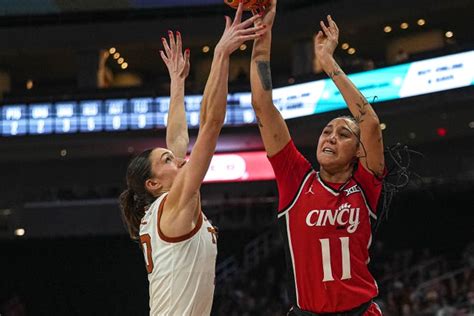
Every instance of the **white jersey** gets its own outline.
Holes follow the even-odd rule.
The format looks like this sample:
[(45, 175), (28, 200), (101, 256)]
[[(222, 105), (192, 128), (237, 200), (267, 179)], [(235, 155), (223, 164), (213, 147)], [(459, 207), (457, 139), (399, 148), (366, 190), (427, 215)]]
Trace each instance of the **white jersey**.
[(216, 231), (201, 211), (195, 228), (189, 233), (181, 237), (171, 238), (165, 236), (159, 229), (159, 223), (163, 207), (167, 194), (164, 194), (153, 203), (147, 211), (142, 219), (140, 227), (140, 240), (144, 255), (148, 273), (150, 304), (150, 315), (171, 316), (200, 315), (210, 315), (211, 311), (215, 284), (215, 265), (217, 253)]

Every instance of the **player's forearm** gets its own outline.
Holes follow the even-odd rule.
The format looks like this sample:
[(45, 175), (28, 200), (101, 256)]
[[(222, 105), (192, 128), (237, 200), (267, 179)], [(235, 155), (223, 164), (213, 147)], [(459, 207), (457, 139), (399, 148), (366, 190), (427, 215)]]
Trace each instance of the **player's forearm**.
[(211, 125), (211, 126), (216, 127), (220, 130), (224, 122), (226, 112), (228, 89), (229, 63), (229, 55), (217, 49), (214, 54), (213, 60), (209, 76), (203, 95), (200, 117), (200, 124), (201, 128)]
[(332, 57), (328, 57), (322, 62), (324, 70), (333, 81), (339, 90), (345, 101), (351, 113), (359, 123), (362, 129), (366, 126), (379, 126), (379, 120), (377, 115), (371, 105), (352, 82)]
[(256, 111), (262, 110), (262, 107), (273, 107), (272, 94), (272, 81), (270, 61), (272, 36), (270, 31), (254, 41), (254, 44), (252, 54), (250, 72), (250, 76), (252, 95), (252, 105)]
[(175, 79), (171, 79), (170, 92), (170, 105), (168, 114), (166, 136), (166, 140), (167, 146), (177, 157), (184, 158), (186, 154), (189, 141), (188, 129), (184, 103), (184, 92), (185, 80), (181, 78), (177, 78)]

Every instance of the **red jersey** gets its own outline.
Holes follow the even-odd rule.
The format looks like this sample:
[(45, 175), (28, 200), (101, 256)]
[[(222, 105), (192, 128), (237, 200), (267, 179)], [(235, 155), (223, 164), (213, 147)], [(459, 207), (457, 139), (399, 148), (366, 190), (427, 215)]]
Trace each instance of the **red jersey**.
[(279, 192), (279, 225), (283, 235), (290, 276), (292, 298), (300, 309), (316, 313), (329, 313), (350, 310), (370, 300), (378, 294), (377, 285), (367, 266), (370, 260), (368, 250), (371, 243), (371, 219), (376, 220), (375, 211), (381, 191), (382, 185), (381, 181), (359, 164), (351, 178), (344, 184), (333, 184), (325, 182), (296, 148), (292, 140), (278, 153), (269, 159), (274, 170)]

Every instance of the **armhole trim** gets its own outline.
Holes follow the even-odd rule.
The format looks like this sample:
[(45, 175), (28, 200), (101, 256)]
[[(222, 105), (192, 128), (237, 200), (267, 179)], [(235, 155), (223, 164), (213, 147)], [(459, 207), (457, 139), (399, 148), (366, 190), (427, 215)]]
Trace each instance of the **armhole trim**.
[(158, 234), (160, 238), (161, 239), (166, 242), (172, 243), (176, 243), (181, 242), (187, 240), (191, 238), (198, 232), (202, 225), (203, 221), (203, 218), (202, 213), (200, 210), (198, 220), (195, 227), (188, 233), (181, 236), (175, 237), (169, 237), (164, 234), (161, 230), (160, 227), (160, 223), (164, 206), (164, 205), (166, 201), (167, 197), (166, 195), (160, 204), (158, 211), (157, 218), (157, 228)]
[(311, 176), (311, 175), (315, 174), (315, 172), (311, 167), (306, 174), (303, 181), (302, 181), (296, 194), (288, 206), (284, 208), (280, 211), (278, 213), (278, 218), (282, 217), (283, 216), (288, 212), (289, 212), (296, 202), (301, 194), (302, 191), (306, 183)]

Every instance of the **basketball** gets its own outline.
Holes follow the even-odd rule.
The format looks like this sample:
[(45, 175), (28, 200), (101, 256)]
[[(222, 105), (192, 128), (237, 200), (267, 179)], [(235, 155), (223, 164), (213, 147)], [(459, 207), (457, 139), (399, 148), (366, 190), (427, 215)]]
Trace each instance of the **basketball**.
[[(243, 0), (244, 4), (244, 10), (246, 11), (250, 11), (257, 10), (255, 11), (265, 10), (265, 6), (266, 8), (270, 2), (270, 0)], [(224, 0), (225, 3), (231, 7), (235, 9), (237, 9), (240, 2), (239, 0)]]

